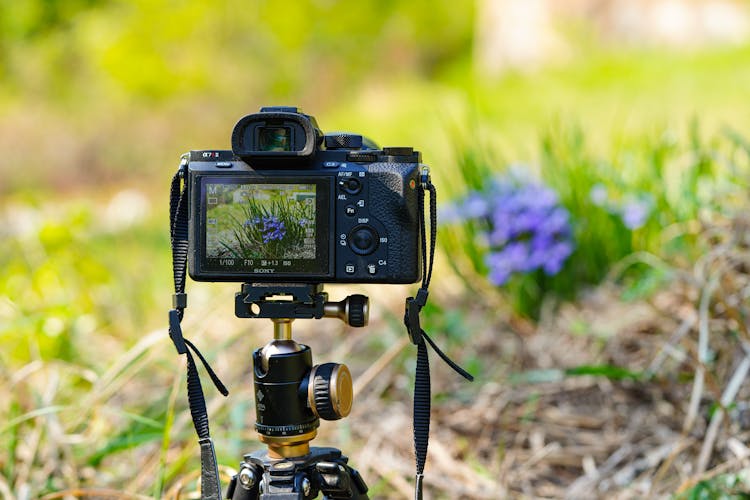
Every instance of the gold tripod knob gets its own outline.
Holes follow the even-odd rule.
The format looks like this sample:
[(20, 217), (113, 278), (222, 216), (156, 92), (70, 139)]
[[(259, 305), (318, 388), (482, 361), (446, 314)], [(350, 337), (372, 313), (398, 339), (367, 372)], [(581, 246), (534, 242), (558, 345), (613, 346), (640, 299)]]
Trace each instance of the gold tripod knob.
[(327, 363), (314, 366), (309, 376), (308, 391), (308, 404), (315, 415), (325, 420), (337, 420), (345, 417), (350, 413), (353, 401), (353, 387), (351, 373), (346, 365), (335, 363)]

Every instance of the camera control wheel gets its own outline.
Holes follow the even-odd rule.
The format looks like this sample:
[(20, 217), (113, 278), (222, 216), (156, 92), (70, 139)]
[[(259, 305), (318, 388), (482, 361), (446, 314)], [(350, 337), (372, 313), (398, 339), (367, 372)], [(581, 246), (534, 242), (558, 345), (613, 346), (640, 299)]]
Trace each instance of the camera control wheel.
[(368, 255), (372, 253), (377, 249), (379, 241), (379, 237), (375, 229), (370, 226), (364, 225), (360, 225), (353, 228), (349, 235), (348, 239), (350, 248), (358, 255)]

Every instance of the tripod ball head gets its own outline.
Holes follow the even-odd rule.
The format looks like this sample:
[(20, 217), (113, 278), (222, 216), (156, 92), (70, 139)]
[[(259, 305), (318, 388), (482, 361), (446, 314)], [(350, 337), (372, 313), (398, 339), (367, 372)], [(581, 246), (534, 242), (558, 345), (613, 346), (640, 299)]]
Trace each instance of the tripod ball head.
[(316, 436), (319, 419), (336, 420), (346, 417), (350, 413), (353, 400), (353, 386), (351, 373), (346, 365), (335, 363), (313, 365), (310, 348), (291, 339), (291, 319), (276, 319), (275, 324), (275, 339), (253, 353), (256, 402), (256, 428), (261, 438), (276, 455), (286, 457), (303, 455), (309, 452), (308, 442)]

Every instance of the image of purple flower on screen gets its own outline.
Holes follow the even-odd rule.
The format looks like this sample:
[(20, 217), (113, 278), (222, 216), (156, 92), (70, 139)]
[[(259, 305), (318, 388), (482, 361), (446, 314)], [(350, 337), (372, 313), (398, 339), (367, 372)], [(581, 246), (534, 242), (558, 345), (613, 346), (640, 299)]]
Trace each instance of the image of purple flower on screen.
[(286, 233), (286, 230), (284, 222), (279, 220), (276, 216), (268, 216), (262, 218), (263, 227), (262, 232), (263, 242), (268, 243), (274, 240), (282, 240)]
[(245, 227), (251, 227), (259, 225), (261, 223), (261, 219), (258, 217), (254, 217), (251, 219), (246, 219), (243, 225)]

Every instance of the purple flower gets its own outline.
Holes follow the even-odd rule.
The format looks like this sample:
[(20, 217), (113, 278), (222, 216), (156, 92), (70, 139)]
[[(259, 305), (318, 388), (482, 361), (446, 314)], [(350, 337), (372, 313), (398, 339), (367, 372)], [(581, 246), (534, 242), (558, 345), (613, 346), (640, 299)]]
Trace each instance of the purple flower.
[(605, 206), (608, 200), (608, 192), (606, 186), (600, 183), (598, 183), (592, 187), (589, 193), (589, 197), (592, 203), (597, 206)]
[(503, 255), (499, 252), (489, 253), (486, 258), (486, 263), (489, 269), (489, 275), (488, 277), (491, 283), (498, 286), (504, 285), (509, 279), (514, 270), (513, 269)]
[(555, 239), (553, 235), (544, 233), (534, 234), (530, 241), (529, 265), (533, 268), (542, 268), (548, 260), (548, 254), (549, 250), (555, 243)]
[(556, 193), (542, 184), (507, 177), (493, 180), (485, 191), (471, 193), (462, 200), (452, 205), (448, 213), (452, 222), (463, 220), (478, 221), (485, 230), (484, 236), (489, 245), (485, 261), (489, 272), (487, 277), (494, 285), (502, 286), (515, 274), (524, 274), (540, 270), (549, 275), (557, 274), (573, 251), (569, 213), (560, 204)]
[(490, 267), (490, 271), (488, 277), (489, 281), (493, 284), (497, 286), (501, 286), (506, 284), (510, 278), (512, 272), (507, 269), (495, 267)]
[(268, 243), (273, 240), (282, 240), (286, 233), (285, 223), (274, 216), (262, 217), (263, 228), (262, 233), (263, 242)]
[(247, 219), (244, 223), (244, 227), (251, 227), (255, 225), (259, 225), (261, 223), (261, 219), (259, 217), (255, 217), (251, 219)]
[(606, 209), (609, 213), (620, 217), (625, 227), (631, 230), (635, 230), (645, 225), (653, 209), (653, 201), (650, 195), (646, 193), (640, 193), (637, 195), (626, 195), (623, 201), (613, 200), (609, 199), (608, 190), (603, 184), (596, 184), (592, 188), (589, 194), (590, 201), (595, 205)]
[(560, 207), (555, 207), (541, 223), (543, 230), (539, 232), (542, 234), (563, 234), (568, 232), (570, 228), (569, 213), (564, 209)]
[(554, 208), (558, 203), (558, 199), (555, 192), (543, 186), (530, 184), (527, 189), (519, 191), (522, 196), (523, 202), (527, 208), (539, 210), (548, 210)]
[(506, 244), (510, 239), (512, 235), (510, 229), (509, 225), (503, 224), (502, 223), (496, 225), (491, 231), (488, 236), (489, 242), (492, 246), (498, 247)]
[(486, 216), (490, 207), (488, 201), (478, 193), (475, 193), (468, 196), (463, 205), (463, 213), (466, 218), (480, 218)]
[(645, 224), (651, 212), (651, 204), (645, 200), (630, 200), (623, 205), (621, 209), (620, 214), (624, 224), (628, 229), (633, 230), (640, 228)]
[(513, 269), (519, 270), (525, 267), (528, 254), (528, 245), (522, 241), (513, 241), (508, 244), (501, 250), (500, 254), (508, 263)]
[(545, 273), (549, 276), (553, 276), (560, 272), (564, 263), (572, 253), (573, 247), (569, 242), (563, 241), (555, 243), (552, 247), (550, 247), (546, 256), (547, 258), (542, 267)]
[(528, 233), (534, 232), (536, 228), (540, 227), (544, 222), (547, 216), (547, 214), (542, 211), (534, 210), (527, 210), (512, 214), (514, 215), (509, 221), (514, 236), (519, 236)]
[(438, 211), (438, 220), (443, 224), (453, 224), (459, 222), (464, 218), (463, 213), (458, 205), (453, 203), (449, 203), (451, 204), (441, 205)]

